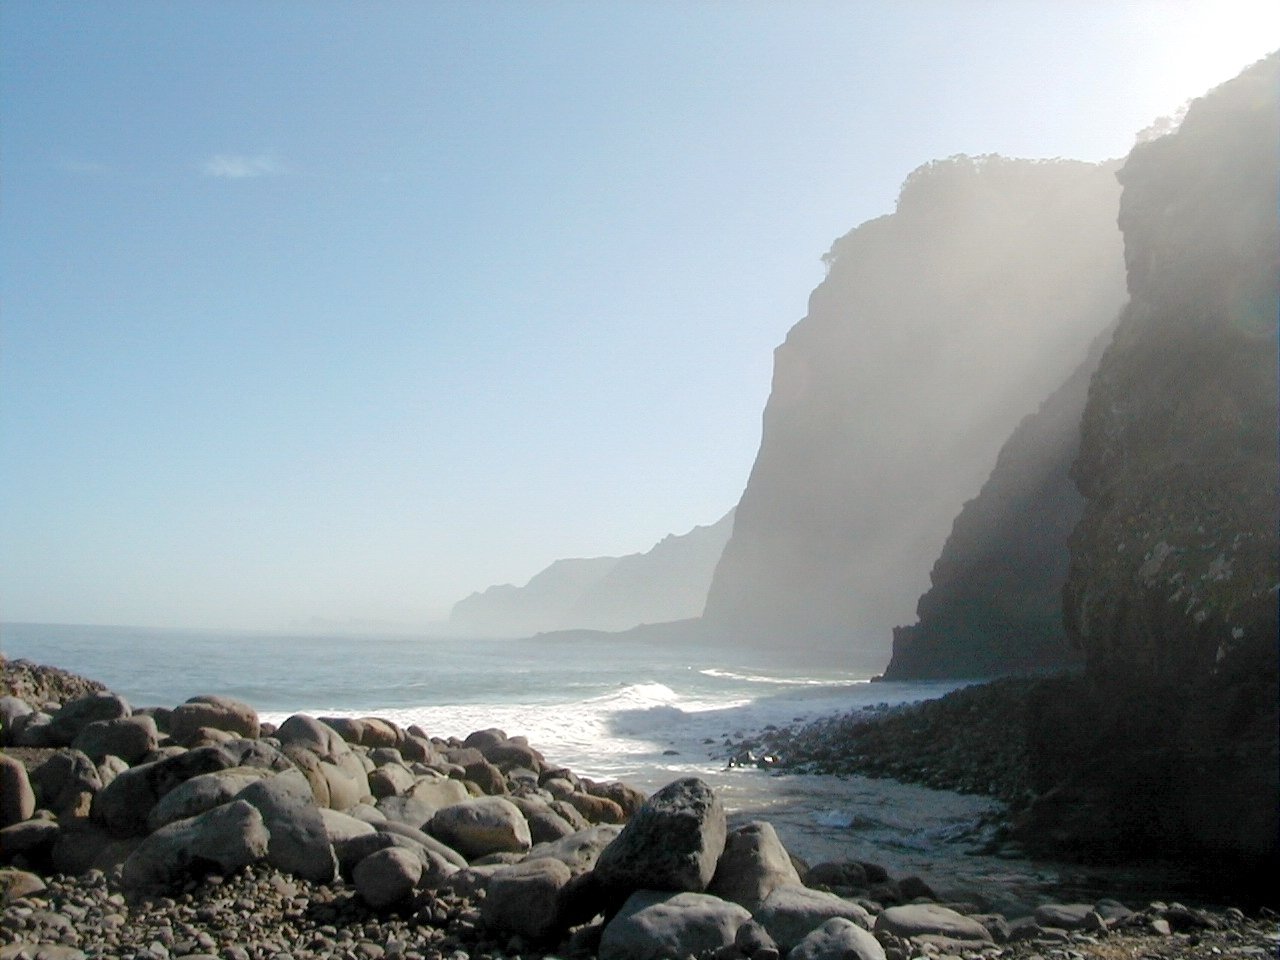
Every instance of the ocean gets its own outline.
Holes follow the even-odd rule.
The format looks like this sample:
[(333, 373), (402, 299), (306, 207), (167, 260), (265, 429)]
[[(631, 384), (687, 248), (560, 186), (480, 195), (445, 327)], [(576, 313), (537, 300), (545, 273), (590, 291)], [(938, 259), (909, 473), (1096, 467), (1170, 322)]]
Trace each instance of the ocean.
[(793, 651), (765, 653), (740, 649), (618, 642), (612, 638), (545, 637), (518, 641), (367, 636), (313, 636), (227, 631), (12, 623), (0, 626), (0, 655), (49, 664), (101, 681), (136, 706), (173, 706), (197, 694), (219, 693), (241, 699), (255, 707), (263, 720), (278, 723), (297, 711), (315, 716), (381, 716), (402, 725), (417, 724), (436, 737), (459, 736), (492, 726), (524, 737), (550, 761), (596, 779), (622, 779), (650, 792), (679, 777), (700, 776), (717, 790), (734, 820), (770, 819), (791, 851), (807, 860), (856, 859), (881, 863), (895, 875), (918, 875), (949, 897), (973, 899), (1016, 913), (1069, 889), (1116, 893), (1134, 877), (1083, 876), (1068, 866), (978, 855), (982, 821), (1002, 808), (993, 800), (869, 778), (809, 776), (726, 766), (726, 742), (772, 725), (783, 726), (849, 710), (939, 697), (957, 683), (871, 683), (871, 673), (829, 661), (799, 665)]

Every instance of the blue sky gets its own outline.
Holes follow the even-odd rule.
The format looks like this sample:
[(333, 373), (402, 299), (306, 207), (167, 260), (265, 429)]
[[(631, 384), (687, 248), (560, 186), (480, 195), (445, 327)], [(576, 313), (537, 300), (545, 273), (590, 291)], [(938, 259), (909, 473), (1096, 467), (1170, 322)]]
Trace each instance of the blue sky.
[(789, 3), (66, 3), (5, 0), (0, 10), (0, 611), (5, 620), (277, 628), (336, 623), (422, 624), (474, 589), (526, 579), (555, 557), (628, 553), (718, 517), (738, 500), (755, 455), (774, 348), (802, 315), (831, 240), (892, 207), (899, 183), (919, 163), (961, 152), (1094, 159), (1124, 155), (1138, 130), (1280, 44), (1280, 16), (1266, 3), (1069, 0)]

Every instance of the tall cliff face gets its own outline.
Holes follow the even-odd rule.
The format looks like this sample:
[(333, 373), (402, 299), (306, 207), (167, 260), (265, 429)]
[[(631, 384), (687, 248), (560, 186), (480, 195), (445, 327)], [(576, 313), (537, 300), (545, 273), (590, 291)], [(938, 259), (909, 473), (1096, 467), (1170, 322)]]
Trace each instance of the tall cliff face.
[(1131, 297), (1091, 385), (1073, 475), (1086, 499), (1085, 513), (1070, 542), (1071, 560), (1064, 595), (1066, 625), (1087, 656), (1086, 679), (1071, 694), (1043, 703), (1031, 737), (1040, 788), (1051, 788), (1030, 811), (1024, 837), (1057, 836), (1110, 851), (1189, 852), (1227, 866), (1239, 880), (1254, 867), (1273, 891), (1280, 801), (1277, 731), (1277, 585), (1280, 581), (1280, 443), (1277, 255), (1280, 250), (1280, 53), (1193, 103), (1178, 131), (1135, 148), (1122, 170), (1121, 217)]
[(685, 535), (670, 535), (646, 552), (624, 556), (558, 560), (533, 577), (526, 586), (500, 585), (473, 594), (455, 604), (448, 622), (449, 631), (465, 636), (518, 637), (543, 632), (580, 629), (620, 632), (643, 624), (696, 618), (702, 611), (713, 572), (732, 529), (734, 514), (732, 510), (713, 525), (696, 527)]
[(1123, 259), (1115, 222), (1119, 190), (1111, 165), (959, 157), (922, 167), (907, 179), (894, 214), (868, 222), (837, 241), (828, 257), (829, 274), (810, 299), (809, 312), (776, 351), (772, 392), (765, 412), (761, 446), (708, 598), (704, 626), (755, 644), (839, 641), (853, 654), (883, 664), (889, 629), (908, 620), (955, 516), (988, 475), (1002, 441), (1043, 398), (1046, 384), (1062, 383), (1124, 302)]
[(931, 573), (931, 586), (917, 604), (918, 623), (893, 630), (893, 657), (883, 676), (891, 680), (994, 677), (1008, 674), (1053, 672), (1080, 667), (1084, 658), (1068, 640), (1062, 621), (1062, 591), (1068, 568), (1068, 539), (1083, 512), (1084, 502), (1068, 473), (1079, 448), (1080, 425), (1091, 377), (1111, 336), (1110, 329), (1096, 339), (1083, 362), (1061, 386), (1019, 424), (998, 455), (994, 469), (976, 498), (965, 503)]
[(1087, 654), (1091, 673), (1163, 682), (1206, 676), (1276, 647), (1278, 486), (1277, 405), (1277, 219), (1279, 58), (1273, 57), (1193, 104), (1177, 132), (1136, 148), (1122, 169), (1121, 221), (1131, 298), (1091, 388), (1074, 476), (1087, 501), (1085, 516), (1072, 541), (1072, 563), (1065, 596), (1067, 625)]

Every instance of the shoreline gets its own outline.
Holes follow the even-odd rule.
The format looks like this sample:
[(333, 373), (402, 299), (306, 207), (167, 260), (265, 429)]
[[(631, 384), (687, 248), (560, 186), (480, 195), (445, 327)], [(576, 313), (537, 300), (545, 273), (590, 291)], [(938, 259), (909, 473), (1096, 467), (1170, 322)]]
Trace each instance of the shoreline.
[[(362, 957), (397, 956), (435, 960), (442, 957), (523, 955), (538, 956), (552, 944), (534, 937), (524, 937), (484, 917), (485, 891), (496, 871), (518, 868), (499, 865), (520, 862), (528, 855), (497, 857), (486, 864), (483, 857), (449, 873), (449, 881), (416, 887), (410, 898), (393, 905), (374, 906), (355, 876), (334, 876), (331, 882), (317, 882), (291, 875), (261, 857), (232, 870), (216, 869), (211, 877), (183, 869), (167, 880), (163, 890), (126, 883), (140, 844), (145, 847), (153, 834), (126, 842), (103, 836), (99, 854), (115, 843), (115, 863), (104, 863), (74, 877), (47, 866), (37, 842), (15, 855), (14, 838), (44, 832), (79, 830), (88, 838), (100, 818), (97, 798), (81, 798), (78, 809), (27, 816), (6, 827), (3, 860), (32, 868), (42, 889), (25, 889), (13, 879), (23, 871), (5, 870), (6, 887), (0, 898), (4, 903), (5, 933), (0, 942), (0, 958), (34, 957), (37, 952), (17, 945), (44, 942), (64, 948), (64, 954), (46, 951), (44, 957), (75, 957), (129, 955), (157, 960), (175, 956), (266, 957), (357, 956)], [(1024, 956), (1053, 942), (1083, 954), (1108, 937), (1155, 937), (1163, 947), (1160, 956), (1182, 956), (1168, 951), (1172, 946), (1190, 951), (1221, 933), (1262, 945), (1268, 929), (1275, 929), (1265, 910), (1253, 921), (1238, 911), (1194, 909), (1153, 896), (1147, 906), (1124, 912), (1124, 920), (1100, 918), (1098, 911), (1108, 898), (1098, 898), (1073, 920), (1058, 916), (1055, 926), (1035, 912), (1020, 916), (1011, 903), (995, 904), (975, 891), (972, 900), (955, 899), (964, 893), (950, 893), (944, 902), (974, 916), (990, 916), (985, 956)], [(544, 801), (550, 779), (572, 784), (565, 796), (583, 809), (603, 809), (610, 796), (627, 802), (626, 816), (582, 817), (585, 830), (600, 830), (608, 819), (627, 821), (641, 810), (642, 795), (621, 786), (599, 785), (554, 766), (520, 738), (509, 739), (495, 731), (483, 736), (477, 732), (464, 743), (456, 740), (426, 740), (442, 757), (477, 747), (466, 744), (492, 741), (491, 749), (511, 753), (543, 773), (533, 773), (514, 762), (504, 772), (486, 759), (484, 767), (450, 770), (447, 776), (433, 771), (432, 783), (441, 779), (468, 786), (464, 795), (518, 800), (536, 807)], [(744, 823), (757, 818), (776, 824), (778, 835), (793, 848), (805, 848), (804, 830), (813, 831), (814, 814), (830, 803), (849, 798), (862, 778), (841, 779), (841, 774), (827, 775), (777, 771), (726, 769), (714, 789), (703, 784), (704, 789), (725, 794), (723, 806), (734, 807), (733, 778), (745, 776), (769, 776), (777, 788), (773, 802), (734, 811), (726, 821), (731, 837), (741, 834)], [(935, 902), (938, 897), (928, 883), (890, 863), (890, 870), (846, 853), (843, 857), (829, 841), (814, 841), (811, 847), (828, 852), (827, 863), (798, 864), (805, 868), (822, 866), (806, 884), (862, 911), (873, 927), (886, 910), (922, 897)], [(136, 771), (204, 750), (241, 750), (248, 758), (274, 749), (276, 726), (256, 724), (249, 740), (214, 727), (205, 729), (184, 748), (163, 735), (160, 725), (176, 731), (174, 717), (182, 712), (182, 704), (170, 710), (131, 711), (117, 721), (135, 717), (137, 726), (155, 725), (161, 736), (152, 749), (129, 764), (116, 763), (115, 775), (127, 779)], [(369, 766), (368, 778), (383, 773), (371, 758), (389, 761), (391, 751), (425, 750), (416, 734), (374, 721), (334, 721), (324, 735), (335, 752), (358, 759), (343, 762)], [(14, 671), (48, 685), (35, 691), (31, 682), (17, 684), (18, 691), (43, 703), (62, 693), (74, 709), (80, 701), (104, 701), (111, 698), (94, 683), (45, 668), (32, 668), (20, 662), (4, 662), (5, 682), (0, 695), (12, 693)], [(256, 898), (271, 901), (270, 910), (294, 924), (298, 936), (290, 943), (269, 943), (251, 921), (253, 916), (222, 917), (228, 890), (256, 891)], [(953, 794), (962, 812), (952, 821), (938, 826), (953, 833), (950, 842), (962, 844), (984, 843), (982, 824), (999, 817), (999, 804), (976, 797)], [(197, 923), (187, 923), (189, 937), (180, 941), (175, 933), (170, 944), (154, 939), (157, 903), (164, 910), (188, 911)], [(65, 745), (17, 752), (26, 775), (42, 784), (42, 800), (48, 799), (47, 779), (38, 773), (52, 758), (67, 753)], [(1046, 902), (1057, 894), (1077, 893), (1081, 887), (1052, 882), (1062, 872), (1026, 877), (1027, 889)], [(580, 938), (575, 947), (568, 938), (558, 942), (563, 952), (594, 956), (589, 938), (600, 935), (602, 923), (564, 930), (564, 936)], [(889, 791), (900, 805), (928, 806), (941, 795), (924, 787), (896, 783)], [(890, 960), (909, 960), (925, 942), (876, 933)], [(871, 823), (841, 823), (832, 819), (819, 827), (848, 834), (875, 828)], [(102, 915), (98, 940), (81, 929), (74, 917), (87, 918), (94, 910)], [(377, 729), (392, 741), (400, 736), (400, 748), (369, 746), (360, 742)], [(851, 885), (834, 881), (836, 865), (846, 871), (857, 865), (862, 879)], [(796, 741), (804, 732), (775, 729), (761, 732), (775, 742)], [(481, 790), (469, 776), (482, 777), (482, 770), (496, 777)], [(253, 950), (236, 947), (240, 940), (259, 937)], [(237, 896), (228, 903), (258, 902), (253, 897)], [(735, 749), (743, 744), (727, 742), (716, 749)], [(873, 785), (883, 799), (887, 782)], [(374, 931), (374, 940), (349, 939)], [(898, 709), (862, 713), (897, 715)], [(191, 947), (187, 953), (176, 953), (169, 947)], [(997, 907), (1010, 911), (1010, 916), (997, 915)], [(121, 953), (127, 940), (133, 953)], [(51, 713), (53, 721), (64, 714), (64, 710)], [(65, 910), (74, 919), (68, 929)], [(232, 932), (220, 940), (216, 932)], [(868, 882), (868, 872), (880, 879)], [(1116, 889), (1117, 898), (1123, 898), (1124, 890)], [(907, 855), (902, 863), (916, 863)], [(370, 942), (377, 950), (359, 945)], [(270, 774), (277, 780), (286, 773)], [(136, 933), (140, 942), (129, 940)], [(1042, 910), (1053, 904), (1040, 903)], [(158, 942), (164, 951), (153, 949)]]

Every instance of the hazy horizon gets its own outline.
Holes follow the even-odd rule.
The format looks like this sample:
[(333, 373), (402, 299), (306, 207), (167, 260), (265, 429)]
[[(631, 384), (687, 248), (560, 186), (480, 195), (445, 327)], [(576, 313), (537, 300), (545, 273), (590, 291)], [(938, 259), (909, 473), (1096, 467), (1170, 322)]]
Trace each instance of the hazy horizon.
[(775, 348), (803, 315), (833, 240), (892, 209), (900, 184), (917, 165), (961, 153), (1102, 160), (1124, 156), (1137, 133), (1276, 47), (1280, 12), (1260, 3), (936, 3), (915, 4), (404, 6), (6, 2), (0, 10), (0, 421), (0, 616), (4, 621), (278, 631), (365, 624), (412, 631), (444, 618), (454, 602), (494, 584), (522, 584), (557, 558), (629, 555), (720, 517), (737, 503), (756, 455)]

